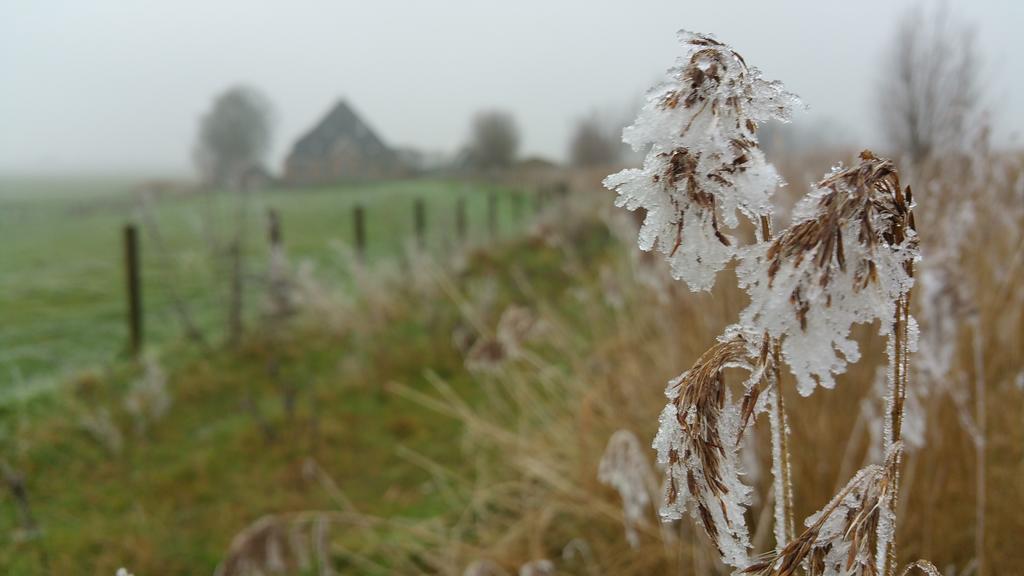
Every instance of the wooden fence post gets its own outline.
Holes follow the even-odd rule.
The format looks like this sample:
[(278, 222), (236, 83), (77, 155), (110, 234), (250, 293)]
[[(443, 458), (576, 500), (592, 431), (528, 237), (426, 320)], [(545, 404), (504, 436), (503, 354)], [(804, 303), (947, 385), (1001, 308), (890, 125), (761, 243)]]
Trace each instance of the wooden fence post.
[(286, 268), (286, 258), (283, 240), (281, 221), (279, 212), (274, 208), (267, 208), (267, 235), (270, 252), (269, 256), (267, 281), (268, 295), (271, 302), (271, 315), (275, 320), (288, 316), (291, 308), (289, 289), (289, 281)]
[(137, 357), (141, 351), (143, 342), (143, 316), (141, 295), (140, 268), (138, 240), (138, 232), (135, 224), (126, 224), (123, 230), (124, 257), (128, 306), (129, 341), (129, 350), (132, 355)]
[(426, 221), (425, 206), (423, 200), (420, 198), (416, 198), (414, 204), (414, 219), (415, 235), (418, 249), (423, 250), (426, 245)]
[(456, 233), (459, 244), (465, 244), (467, 236), (466, 201), (464, 197), (460, 196), (456, 201)]
[(278, 247), (282, 244), (282, 240), (280, 220), (280, 216), (278, 212), (275, 208), (267, 208), (268, 228), (268, 241), (271, 247), (274, 248)]
[(356, 205), (353, 210), (354, 226), (354, 238), (356, 255), (361, 262), (366, 262), (366, 242), (365, 219), (364, 209), (362, 205)]

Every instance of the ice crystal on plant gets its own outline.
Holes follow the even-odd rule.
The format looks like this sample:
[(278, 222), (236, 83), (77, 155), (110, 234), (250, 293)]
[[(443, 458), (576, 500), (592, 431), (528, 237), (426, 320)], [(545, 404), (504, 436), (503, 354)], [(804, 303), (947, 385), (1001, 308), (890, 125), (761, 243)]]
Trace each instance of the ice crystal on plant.
[(734, 257), (737, 242), (722, 229), (734, 229), (739, 223), (737, 212), (754, 221), (771, 213), (770, 197), (781, 181), (774, 168), (763, 157), (756, 135), (757, 125), (771, 119), (787, 120), (798, 100), (779, 83), (764, 80), (756, 68), (748, 67), (740, 55), (713, 37), (684, 31), (678, 35), (687, 52), (668, 72), (666, 81), (652, 90), (635, 123), (624, 131), (623, 140), (639, 151), (649, 149), (642, 168), (624, 170), (605, 179), (605, 186), (618, 192), (617, 205), (632, 210), (643, 208), (646, 214), (639, 238), (639, 247), (647, 252), (656, 247), (669, 261), (673, 277), (684, 280), (693, 291), (710, 290), (717, 272)]
[[(774, 507), (773, 511), (774, 517), (773, 533), (777, 552), (785, 545), (787, 538), (787, 524), (788, 519), (787, 501), (792, 502), (791, 486), (787, 485), (785, 479), (791, 476), (789, 461), (784, 455), (784, 436), (788, 435), (788, 424), (784, 413), (778, 410), (769, 410), (769, 417), (771, 421), (771, 439)], [(767, 400), (774, 401), (774, 395), (779, 393), (778, 389), (770, 390)]]
[(747, 566), (750, 543), (745, 511), (750, 501), (751, 489), (743, 483), (739, 439), (744, 424), (743, 409), (725, 387), (723, 370), (733, 367), (744, 367), (748, 343), (736, 339), (719, 343), (704, 354), (691, 369), (669, 383), (666, 391), (669, 401), (661, 414), (659, 429), (653, 444), (658, 454), (658, 463), (664, 467), (667, 478), (664, 503), (661, 509), (661, 516), (667, 520), (679, 520), (686, 511), (701, 524), (727, 564), (740, 568)]
[(926, 560), (917, 560), (909, 565), (901, 572), (901, 576), (906, 576), (912, 573), (916, 570), (922, 573), (926, 576), (942, 576), (936, 567), (930, 562)]
[[(876, 372), (872, 387), (873, 395), (863, 398), (860, 403), (861, 417), (865, 419), (870, 440), (868, 444), (868, 459), (874, 461), (880, 461), (884, 454), (884, 434), (886, 426), (890, 426), (887, 421), (885, 401), (888, 394), (887, 369), (881, 366)], [(912, 453), (924, 447), (926, 440), (926, 414), (922, 396), (922, 387), (918, 386), (907, 387), (902, 426), (902, 442), (904, 450), (908, 453)]]
[(893, 534), (895, 518), (890, 501), (893, 495), (895, 466), (900, 448), (897, 444), (890, 452), (884, 465), (870, 465), (857, 472), (844, 488), (823, 508), (806, 519), (804, 532), (778, 552), (759, 561), (747, 568), (743, 573), (761, 575), (791, 573), (800, 565), (809, 574), (819, 576), (858, 576), (864, 574), (883, 574), (884, 551)]
[(125, 411), (131, 415), (135, 426), (136, 434), (144, 435), (150, 427), (164, 417), (171, 407), (172, 399), (167, 386), (167, 376), (157, 356), (149, 353), (144, 359), (144, 375), (131, 387), (124, 400)]
[(741, 284), (751, 296), (751, 304), (741, 313), (740, 326), (754, 333), (762, 332), (782, 340), (782, 353), (797, 379), (800, 394), (809, 395), (817, 383), (829, 389), (834, 385), (833, 375), (844, 372), (847, 362), (856, 362), (860, 355), (857, 343), (848, 336), (853, 324), (881, 321), (881, 333), (890, 333), (897, 303), (912, 287), (911, 264), (918, 258), (917, 235), (913, 228), (909, 190), (901, 190), (893, 163), (864, 152), (859, 166), (834, 171), (817, 185), (817, 189), (797, 206), (795, 222), (772, 241), (744, 249), (737, 271)]
[(555, 574), (555, 567), (553, 562), (547, 559), (541, 559), (537, 560), (534, 560), (521, 566), (518, 572), (519, 576), (551, 576)]

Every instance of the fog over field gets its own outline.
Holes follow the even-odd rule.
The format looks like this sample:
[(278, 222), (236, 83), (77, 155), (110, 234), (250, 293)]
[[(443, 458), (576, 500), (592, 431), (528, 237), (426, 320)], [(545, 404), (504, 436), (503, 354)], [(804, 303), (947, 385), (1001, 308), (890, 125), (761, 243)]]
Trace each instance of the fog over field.
[(0, 574), (199, 575), (671, 576), (993, 576), (1022, 573), (1024, 516), (1024, 158), (1023, 0), (563, 0), (288, 0), (0, 0)]
[[(276, 108), (276, 132), (270, 164), (276, 170), (294, 139), (313, 124), (340, 97), (347, 97), (389, 143), (451, 153), (465, 140), (471, 111), (494, 106), (512, 111), (522, 127), (524, 152), (562, 159), (573, 120), (595, 107), (608, 115), (630, 117), (644, 89), (678, 53), (675, 29), (711, 30), (744, 52), (754, 52), (768, 77), (781, 78), (813, 108), (801, 121), (827, 120), (857, 146), (880, 140), (873, 101), (879, 59), (908, 1), (869, 0), (855, 3), (791, 1), (781, 3), (665, 1), (621, 2), (485, 2), (462, 0), (439, 3), (411, 2), (133, 2), (125, 0), (78, 2), (7, 0), (0, 9), (0, 171), (30, 173), (131, 171), (136, 173), (187, 174), (193, 169), (190, 152), (198, 120), (213, 96), (231, 83), (244, 82), (264, 90)], [(982, 0), (949, 3), (953, 12), (976, 26), (987, 67), (997, 143), (1011, 143), (1024, 123), (1024, 108), (1011, 106), (1024, 96), (1024, 79), (1018, 72), (1024, 4), (1014, 0)]]

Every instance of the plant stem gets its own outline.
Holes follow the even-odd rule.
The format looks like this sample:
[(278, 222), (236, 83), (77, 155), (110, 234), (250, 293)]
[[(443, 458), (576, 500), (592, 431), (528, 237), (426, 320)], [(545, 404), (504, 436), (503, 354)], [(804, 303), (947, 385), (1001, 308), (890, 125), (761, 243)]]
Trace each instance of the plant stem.
[(986, 491), (985, 487), (986, 469), (986, 402), (984, 368), (984, 350), (981, 332), (980, 319), (975, 317), (974, 326), (974, 358), (975, 372), (976, 432), (974, 440), (974, 445), (976, 453), (976, 514), (975, 541), (977, 568), (978, 576), (986, 575), (984, 558)]
[[(779, 553), (795, 536), (793, 512), (793, 496), (788, 435), (789, 431), (781, 385), (781, 348), (779, 340), (770, 342), (772, 361), (772, 366), (769, 372), (770, 386), (774, 389), (772, 393), (772, 411), (769, 419), (771, 430), (772, 454), (772, 468), (774, 477), (775, 519), (774, 533), (776, 542), (776, 552)], [(769, 242), (772, 235), (772, 222), (770, 216), (762, 216), (760, 220), (762, 241)]]
[[(896, 311), (891, 335), (889, 391), (886, 429), (888, 433), (884, 439), (884, 453), (888, 456), (890, 450), (894, 449), (901, 440), (908, 376), (908, 336), (910, 297), (909, 292), (896, 302)], [(879, 554), (884, 554), (884, 576), (894, 576), (898, 566), (895, 547), (896, 527), (896, 512), (899, 499), (902, 459), (902, 448), (895, 448), (898, 450), (892, 461), (893, 470), (892, 475), (893, 480), (892, 493), (888, 506), (892, 516), (891, 535), (879, 534)]]

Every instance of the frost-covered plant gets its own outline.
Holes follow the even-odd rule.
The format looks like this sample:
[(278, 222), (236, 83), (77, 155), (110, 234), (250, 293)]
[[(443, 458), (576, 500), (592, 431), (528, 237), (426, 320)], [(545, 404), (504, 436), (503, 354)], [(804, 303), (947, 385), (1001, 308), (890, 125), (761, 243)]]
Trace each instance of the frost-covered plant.
[(260, 518), (233, 537), (227, 554), (214, 571), (214, 576), (243, 576), (263, 574), (306, 573), (315, 567), (317, 574), (329, 575), (335, 573), (332, 567), (329, 548), (329, 528), (336, 515), (328, 512), (311, 511), (287, 515), (268, 515)]
[(783, 355), (796, 377), (800, 394), (809, 396), (817, 383), (829, 389), (834, 386), (833, 374), (843, 373), (846, 363), (859, 360), (858, 344), (848, 336), (853, 324), (880, 321), (882, 334), (889, 334), (894, 327), (898, 302), (908, 293), (913, 281), (911, 264), (917, 257), (917, 235), (913, 228), (909, 190), (901, 190), (894, 164), (865, 151), (858, 166), (834, 170), (796, 207), (794, 223), (771, 242), (761, 242), (746, 250), (737, 269), (741, 284), (751, 296), (751, 304), (741, 314), (740, 327), (781, 339)]
[(519, 306), (510, 306), (504, 310), (492, 335), (488, 334), (479, 335), (467, 348), (465, 362), (468, 370), (475, 372), (495, 372), (508, 361), (519, 359), (525, 352), (524, 346), (544, 331), (543, 324), (530, 309)]
[(78, 425), (85, 432), (111, 455), (119, 455), (124, 449), (124, 436), (106, 407), (101, 406), (93, 410), (85, 409), (79, 414)]
[(553, 576), (555, 573), (555, 568), (553, 562), (547, 559), (540, 559), (531, 561), (521, 566), (518, 572), (518, 576)]
[[(771, 195), (782, 182), (759, 148), (756, 132), (759, 124), (771, 119), (786, 120), (799, 100), (776, 82), (765, 81), (757, 69), (749, 67), (738, 53), (710, 36), (681, 31), (680, 40), (688, 52), (668, 72), (667, 81), (653, 90), (637, 121), (624, 132), (624, 140), (639, 150), (650, 147), (642, 169), (624, 171), (607, 178), (604, 184), (618, 192), (617, 204), (631, 210), (642, 207), (647, 214), (640, 235), (640, 249), (658, 248), (665, 255), (675, 278), (684, 280), (693, 291), (711, 289), (716, 273), (741, 251), (737, 239), (727, 232), (739, 226), (738, 212), (756, 226), (760, 240), (771, 234)], [(662, 415), (662, 427), (656, 440), (660, 463), (668, 467), (667, 502), (661, 514), (672, 519), (681, 516), (690, 497), (696, 500), (691, 513), (698, 517), (728, 564), (745, 567), (750, 538), (743, 513), (750, 491), (740, 480), (737, 447), (743, 422), (749, 419), (755, 406), (767, 409), (766, 402), (755, 402), (762, 389), (769, 391), (763, 398), (772, 400), (773, 454), (777, 496), (776, 535), (780, 541), (788, 540), (788, 464), (782, 396), (771, 391), (778, 379), (778, 347), (759, 334), (741, 335), (739, 329), (668, 387), (671, 402)], [(741, 363), (753, 372), (750, 382), (764, 381), (763, 387), (751, 386), (742, 406), (727, 396), (722, 370)], [(767, 353), (750, 363), (746, 358), (758, 345)]]
[(599, 481), (616, 489), (623, 501), (623, 521), (627, 540), (632, 547), (637, 547), (640, 542), (637, 527), (644, 523), (644, 518), (652, 500), (651, 485), (656, 483), (638, 438), (630, 430), (618, 430), (610, 438), (599, 465), (598, 476)]
[(886, 465), (872, 465), (860, 470), (824, 508), (807, 518), (805, 531), (778, 552), (748, 567), (744, 573), (767, 576), (792, 573), (799, 567), (803, 567), (809, 576), (850, 576), (860, 574), (881, 574), (885, 567), (877, 563), (885, 556), (875, 556), (876, 550), (884, 549), (892, 535), (895, 517), (891, 504), (895, 488), (894, 464), (900, 448), (896, 446), (887, 459)]
[(654, 442), (659, 464), (665, 467), (667, 476), (666, 499), (661, 514), (667, 520), (679, 520), (687, 509), (701, 522), (706, 532), (726, 563), (739, 568), (746, 567), (750, 538), (744, 514), (751, 490), (740, 479), (739, 437), (743, 419), (740, 404), (733, 401), (722, 374), (729, 367), (746, 367), (746, 343), (737, 339), (717, 344), (706, 352), (691, 369), (669, 383), (667, 393), (669, 400), (660, 417), (660, 427)]
[[(888, 375), (885, 367), (880, 367), (876, 372), (871, 390), (875, 395), (861, 399), (860, 412), (859, 417), (864, 419), (870, 439), (867, 456), (869, 462), (882, 460), (885, 428), (885, 401)], [(905, 454), (912, 454), (925, 446), (925, 426), (926, 416), (919, 386), (911, 386), (907, 391), (903, 421), (902, 447)]]
[(679, 36), (688, 53), (670, 69), (665, 82), (651, 91), (635, 123), (624, 131), (623, 140), (638, 151), (649, 149), (642, 169), (629, 169), (608, 177), (604, 185), (619, 192), (616, 204), (631, 210), (642, 208), (647, 212), (640, 234), (640, 246), (644, 251), (656, 247), (670, 261), (673, 277), (684, 280), (692, 290), (710, 290), (716, 274), (735, 254), (737, 241), (726, 232), (739, 226), (738, 212), (756, 224), (771, 212), (771, 196), (781, 180), (759, 149), (756, 133), (757, 125), (771, 119), (787, 119), (798, 100), (779, 83), (763, 80), (757, 68), (749, 68), (738, 53), (710, 36), (683, 31)]
[(167, 376), (157, 356), (150, 354), (145, 357), (143, 376), (134, 383), (124, 399), (124, 406), (126, 411), (133, 419), (135, 430), (138, 435), (144, 435), (152, 424), (157, 422), (163, 418), (171, 407), (172, 399), (167, 387)]
[[(710, 289), (717, 272), (736, 257), (739, 283), (751, 297), (749, 306), (692, 368), (670, 382), (654, 445), (667, 476), (662, 517), (676, 520), (688, 511), (702, 526), (726, 563), (745, 573), (790, 575), (798, 569), (819, 575), (896, 574), (894, 541), (909, 361), (918, 330), (909, 310), (914, 264), (919, 259), (910, 188), (903, 188), (892, 162), (864, 151), (856, 167), (835, 167), (797, 207), (792, 225), (773, 236), (771, 194), (781, 182), (758, 148), (756, 126), (770, 118), (786, 119), (797, 99), (775, 82), (767, 82), (732, 49), (708, 36), (683, 32), (680, 36), (688, 53), (669, 72), (669, 81), (651, 93), (635, 124), (626, 130), (623, 139), (638, 148), (651, 146), (642, 170), (628, 170), (607, 178), (604, 184), (618, 192), (617, 205), (647, 211), (638, 244), (646, 251), (656, 246), (667, 256), (675, 278), (685, 280), (692, 290)], [(852, 326), (877, 322), (888, 339), (886, 406), (881, 437), (885, 462), (862, 469), (824, 509), (806, 521), (806, 531), (794, 537), (786, 412), (782, 400), (780, 368), (784, 360), (796, 378), (798, 391), (806, 397), (818, 386), (834, 387), (833, 376), (860, 358), (857, 343), (849, 336)], [(765, 411), (770, 415), (775, 502), (775, 554), (753, 561), (745, 511), (752, 490), (744, 484), (739, 448), (747, 425)], [(755, 226), (754, 242), (744, 246), (722, 229), (738, 227), (737, 210)], [(747, 371), (737, 394), (727, 385), (727, 372)]]

